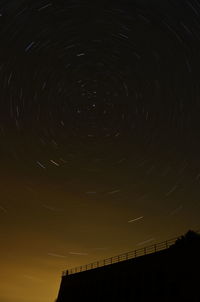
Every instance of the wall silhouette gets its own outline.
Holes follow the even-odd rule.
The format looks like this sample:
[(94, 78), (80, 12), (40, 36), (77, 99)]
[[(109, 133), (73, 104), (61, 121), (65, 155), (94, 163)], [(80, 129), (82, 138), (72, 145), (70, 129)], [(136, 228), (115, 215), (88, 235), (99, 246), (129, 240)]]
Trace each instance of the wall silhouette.
[(147, 301), (149, 300), (163, 302), (179, 301), (184, 302), (200, 302), (200, 292), (199, 288), (200, 274), (200, 236), (190, 230), (186, 235), (177, 240), (175, 244), (168, 249), (144, 256), (83, 272), (62, 277), (59, 293), (58, 295), (57, 302), (78, 301), (86, 300), (87, 301), (116, 301), (129, 302)]

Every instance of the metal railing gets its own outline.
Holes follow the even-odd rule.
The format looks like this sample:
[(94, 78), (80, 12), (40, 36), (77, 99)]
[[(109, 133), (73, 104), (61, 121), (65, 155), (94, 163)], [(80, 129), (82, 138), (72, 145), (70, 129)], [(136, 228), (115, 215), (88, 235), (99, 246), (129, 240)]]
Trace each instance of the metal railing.
[(142, 248), (115, 256), (98, 261), (84, 265), (72, 268), (68, 270), (63, 271), (62, 276), (65, 276), (82, 272), (83, 271), (91, 270), (97, 268), (105, 266), (124, 261), (142, 256), (155, 253), (168, 248), (175, 243), (178, 238), (180, 238), (180, 236), (169, 240), (167, 240), (163, 242), (155, 244)]

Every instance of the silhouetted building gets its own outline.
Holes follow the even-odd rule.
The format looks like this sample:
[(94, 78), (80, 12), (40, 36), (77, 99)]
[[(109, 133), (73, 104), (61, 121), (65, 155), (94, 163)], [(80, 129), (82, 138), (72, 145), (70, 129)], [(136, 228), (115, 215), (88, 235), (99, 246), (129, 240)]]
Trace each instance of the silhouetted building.
[[(168, 241), (165, 243), (167, 248), (157, 251), (159, 245), (154, 245), (154, 253), (149, 254), (108, 265), (91, 269), (76, 273), (71, 273), (63, 275), (57, 300), (57, 302), (80, 301), (84, 300), (89, 301), (108, 301), (135, 302), (144, 301), (169, 302), (173, 301), (190, 302), (200, 302), (200, 292), (199, 288), (200, 274), (200, 236), (190, 230), (186, 235), (176, 240), (174, 244), (167, 247)], [(144, 254), (148, 252), (148, 248), (144, 249)]]

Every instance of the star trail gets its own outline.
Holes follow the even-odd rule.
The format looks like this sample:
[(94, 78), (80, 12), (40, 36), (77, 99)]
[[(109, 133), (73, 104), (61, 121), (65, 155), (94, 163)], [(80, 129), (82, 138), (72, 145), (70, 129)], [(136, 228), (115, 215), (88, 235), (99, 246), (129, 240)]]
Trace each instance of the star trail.
[(58, 1), (35, 0), (0, 0), (0, 138), (1, 188), (0, 211), (1, 228), (0, 237), (2, 248), (0, 252), (4, 275), (1, 280), (0, 300), (7, 302), (49, 302), (55, 299), (62, 270), (130, 250), (151, 242), (155, 242), (177, 236), (190, 229), (199, 230), (200, 190), (200, 125), (199, 121), (200, 107), (200, 84), (199, 80), (200, 60), (200, 1), (196, 0), (140, 0), (98, 1), (80, 0)]

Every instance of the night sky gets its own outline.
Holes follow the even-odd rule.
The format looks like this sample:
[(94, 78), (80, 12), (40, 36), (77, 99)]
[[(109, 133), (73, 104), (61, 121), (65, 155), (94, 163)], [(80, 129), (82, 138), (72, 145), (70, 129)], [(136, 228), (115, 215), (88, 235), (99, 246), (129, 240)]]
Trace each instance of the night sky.
[(62, 270), (97, 260), (182, 235), (189, 229), (198, 230), (200, 226), (200, 9), (200, 0), (126, 0), (104, 1), (58, 0), (54, 1), (38, 0), (0, 0), (0, 214), (0, 302), (53, 302), (57, 296)]

